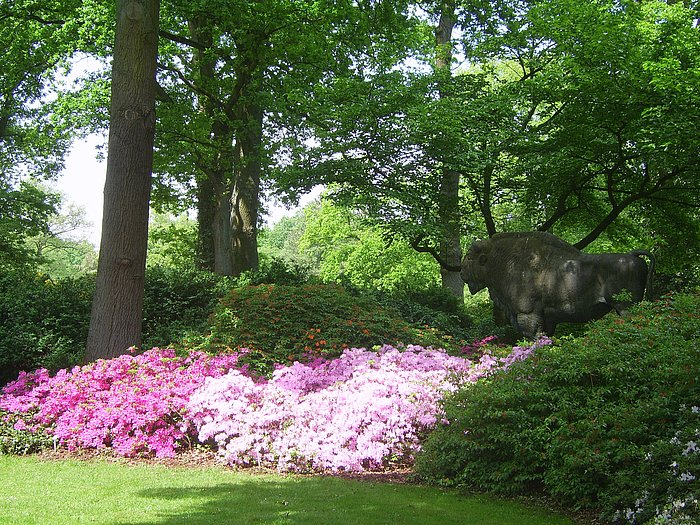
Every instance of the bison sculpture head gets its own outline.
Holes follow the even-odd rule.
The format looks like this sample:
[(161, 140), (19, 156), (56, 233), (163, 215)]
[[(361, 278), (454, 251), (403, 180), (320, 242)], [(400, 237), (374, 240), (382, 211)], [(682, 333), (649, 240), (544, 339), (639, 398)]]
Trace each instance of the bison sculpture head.
[(491, 244), (488, 240), (478, 240), (473, 242), (469, 250), (463, 258), (460, 274), (463, 280), (467, 285), (471, 294), (474, 294), (487, 287), (487, 265)]

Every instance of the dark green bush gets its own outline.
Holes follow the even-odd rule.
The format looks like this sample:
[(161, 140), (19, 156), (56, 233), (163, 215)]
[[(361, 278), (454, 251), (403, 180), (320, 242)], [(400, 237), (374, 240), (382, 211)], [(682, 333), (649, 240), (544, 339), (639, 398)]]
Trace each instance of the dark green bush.
[(396, 311), (381, 306), (371, 298), (351, 295), (344, 288), (334, 285), (319, 285), (310, 284), (301, 286), (269, 285), (247, 286), (234, 289), (220, 301), (211, 319), (211, 332), (202, 346), (213, 352), (241, 348), (247, 348), (255, 351), (250, 357), (260, 371), (268, 371), (271, 363), (284, 363), (302, 358), (307, 354), (330, 356), (338, 356), (346, 347), (369, 347), (384, 344), (433, 344), (437, 342), (432, 334), (420, 332), (401, 319)]
[(155, 346), (179, 345), (190, 338), (206, 333), (209, 327), (209, 319), (219, 299), (227, 294), (232, 288), (243, 285), (268, 283), (285, 284), (300, 284), (306, 282), (307, 274), (303, 268), (287, 264), (279, 259), (268, 257), (262, 257), (259, 270), (246, 272), (238, 278), (220, 276), (207, 271), (192, 268), (150, 267), (146, 275), (144, 306), (143, 346), (147, 348)]
[(402, 318), (412, 325), (425, 327), (429, 327), (439, 333), (448, 334), (452, 337), (454, 346), (470, 342), (475, 338), (473, 321), (467, 313), (463, 302), (448, 290), (437, 286), (433, 287), (397, 290), (393, 292), (379, 293), (377, 297), (381, 304), (386, 305), (398, 311)]
[(233, 278), (223, 277), (207, 271), (193, 269), (180, 269), (165, 267), (151, 267), (147, 269), (145, 285), (143, 315), (143, 347), (148, 348), (155, 346), (164, 347), (176, 342), (193, 333), (204, 333), (208, 326), (208, 319), (216, 303), (236, 282)]
[(81, 359), (84, 349), (89, 322), (90, 308), (94, 286), (94, 278), (87, 276), (79, 278), (69, 278), (53, 281), (48, 276), (24, 271), (10, 271), (0, 275), (0, 385), (14, 378), (20, 370), (31, 370), (39, 367), (58, 368), (70, 366)]
[(260, 254), (259, 270), (244, 272), (236, 281), (237, 286), (266, 284), (295, 285), (301, 285), (309, 283), (311, 279), (308, 268), (290, 261), (286, 261), (273, 256), (268, 256)]
[(700, 408), (700, 314), (700, 296), (680, 296), (655, 303), (639, 305), (629, 318), (609, 316), (593, 324), (586, 337), (561, 339), (556, 345), (539, 350), (536, 357), (511, 367), (508, 371), (457, 392), (445, 404), (448, 425), (441, 426), (429, 437), (416, 468), (421, 476), (435, 482), (466, 485), (481, 490), (520, 495), (539, 489), (573, 507), (600, 509), (606, 517), (632, 515), (638, 524), (651, 517), (655, 508), (700, 492), (700, 453), (682, 454), (699, 440)]

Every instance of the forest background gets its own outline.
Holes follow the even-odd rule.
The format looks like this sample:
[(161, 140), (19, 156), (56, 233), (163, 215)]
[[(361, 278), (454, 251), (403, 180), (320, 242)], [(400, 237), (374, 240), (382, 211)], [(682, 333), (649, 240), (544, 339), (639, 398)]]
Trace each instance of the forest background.
[[(155, 142), (148, 204), (158, 214), (151, 219), (149, 265), (193, 269), (233, 278), (261, 269), (260, 253), (306, 266), (320, 280), (376, 291), (443, 289), (461, 300), (464, 288), (457, 272), (441, 269), (436, 260), (456, 267), (471, 240), (510, 230), (548, 230), (591, 252), (650, 248), (656, 255), (662, 280), (687, 283), (697, 279), (700, 241), (697, 151), (699, 41), (696, 2), (559, 1), (555, 2), (161, 2), (158, 20)], [(57, 215), (60, 197), (48, 189), (60, 170), (72, 142), (109, 127), (115, 11), (92, 1), (32, 2), (3, 2), (0, 13), (3, 46), (0, 197), (1, 263), (8, 271), (44, 270), (53, 278), (95, 268), (89, 244), (65, 238), (79, 221), (79, 212)], [(324, 200), (293, 220), (260, 235), (263, 196), (270, 195), (290, 204), (319, 184), (326, 188)], [(73, 66), (85, 56), (104, 66), (83, 74), (69, 75)], [(106, 187), (105, 202), (116, 202), (120, 195)], [(125, 351), (121, 347), (99, 349), (105, 357)], [(129, 205), (119, 208), (122, 218), (132, 213)], [(129, 335), (138, 346), (142, 334)]]

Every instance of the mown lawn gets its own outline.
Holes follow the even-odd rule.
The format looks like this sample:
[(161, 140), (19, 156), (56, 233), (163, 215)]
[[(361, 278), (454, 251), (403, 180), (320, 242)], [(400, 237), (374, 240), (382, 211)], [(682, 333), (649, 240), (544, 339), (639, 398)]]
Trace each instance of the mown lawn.
[(195, 468), (105, 461), (47, 460), (36, 457), (0, 456), (0, 524), (47, 524), (162, 525), (185, 524), (193, 525), (272, 524), (357, 525), (388, 524), (443, 525), (447, 524), (510, 525), (572, 525), (573, 521), (544, 510), (480, 496), (466, 496), (456, 492), (421, 486), (346, 480), (338, 478), (247, 474), (220, 468)]

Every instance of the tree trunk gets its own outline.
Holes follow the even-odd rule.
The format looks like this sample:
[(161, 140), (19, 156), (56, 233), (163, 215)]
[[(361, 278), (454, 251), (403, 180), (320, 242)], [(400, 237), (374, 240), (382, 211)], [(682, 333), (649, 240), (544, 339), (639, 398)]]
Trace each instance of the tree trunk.
[[(449, 167), (447, 163), (443, 162), (440, 186), (440, 197), (439, 208), (440, 220), (443, 227), (440, 245), (440, 257), (447, 265), (457, 267), (461, 264), (461, 219), (459, 197), (460, 174)], [(446, 88), (451, 79), (451, 70), (452, 50), (451, 43), (452, 33), (455, 23), (455, 2), (442, 2), (441, 7), (440, 18), (435, 31), (436, 55), (435, 69), (438, 75), (440, 96), (443, 100), (451, 95)], [(459, 272), (451, 271), (441, 267), (442, 286), (461, 299), (464, 295), (464, 284)]]
[(152, 170), (155, 120), (156, 68), (158, 37), (159, 0), (117, 0), (117, 20), (112, 72), (110, 124), (106, 179), (104, 193), (103, 225), (95, 294), (93, 301), (85, 361), (91, 362), (99, 358), (111, 358), (123, 354), (132, 346), (141, 346), (142, 312)]
[(235, 153), (235, 174), (231, 197), (231, 251), (233, 267), (233, 275), (239, 275), (246, 270), (258, 270), (259, 262), (257, 241), (261, 168), (263, 112), (255, 100), (245, 97), (242, 109), (241, 127), (237, 135)]
[(197, 181), (197, 261), (198, 268), (213, 272), (215, 267), (214, 252), (214, 219), (217, 205), (214, 198), (213, 184), (208, 177), (200, 177)]
[(231, 244), (232, 232), (231, 216), (232, 212), (231, 193), (231, 189), (227, 189), (217, 194), (217, 203), (214, 218), (213, 230), (214, 250), (214, 272), (219, 275), (231, 276), (238, 275), (235, 271)]

